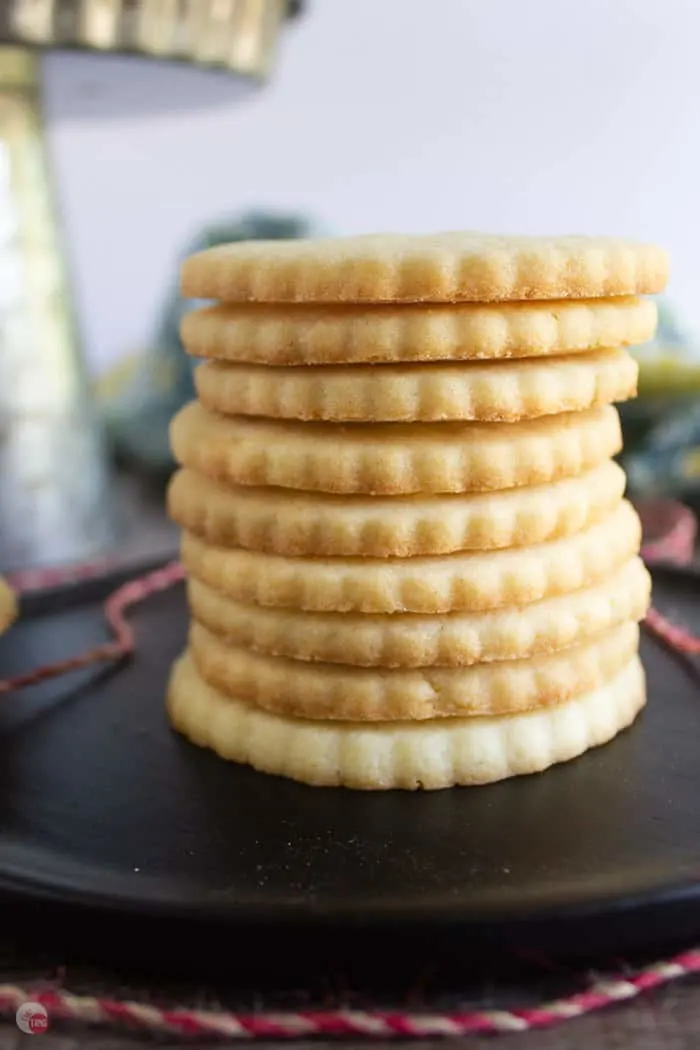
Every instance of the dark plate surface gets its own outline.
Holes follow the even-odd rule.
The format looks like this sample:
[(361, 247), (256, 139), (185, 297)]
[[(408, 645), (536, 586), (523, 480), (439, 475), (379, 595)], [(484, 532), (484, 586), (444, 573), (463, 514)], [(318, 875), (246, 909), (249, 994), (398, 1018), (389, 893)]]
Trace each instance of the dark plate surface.
[[(649, 704), (635, 727), (611, 744), (545, 773), (484, 788), (425, 793), (370, 794), (309, 788), (225, 763), (178, 738), (167, 726), (162, 699), (170, 664), (183, 646), (188, 620), (181, 586), (147, 600), (131, 614), (139, 644), (138, 657), (118, 669), (82, 672), (0, 700), (0, 891), (20, 901), (95, 909), (97, 918), (137, 916), (232, 933), (232, 928), (279, 939), (300, 928), (315, 936), (345, 933), (368, 938), (421, 930), (433, 938), (460, 936), (463, 945), (502, 939), (586, 944), (612, 936), (629, 944), (663, 935), (700, 935), (700, 682), (691, 668), (647, 637), (642, 645), (649, 686)], [(0, 642), (0, 677), (66, 655), (106, 636), (99, 603), (110, 585), (93, 583), (80, 590), (27, 603), (25, 619)], [(700, 628), (700, 579), (692, 573), (666, 569), (655, 572), (655, 602), (661, 610)]]

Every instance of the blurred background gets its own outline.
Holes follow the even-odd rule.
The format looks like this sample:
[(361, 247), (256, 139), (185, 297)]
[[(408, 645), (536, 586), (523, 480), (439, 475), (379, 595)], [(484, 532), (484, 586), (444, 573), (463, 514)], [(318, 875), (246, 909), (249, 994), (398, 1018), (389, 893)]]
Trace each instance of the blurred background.
[[(189, 394), (189, 367), (178, 347), (176, 277), (181, 255), (203, 244), (251, 236), (298, 236), (395, 230), (420, 232), (462, 227), (496, 232), (613, 234), (660, 242), (672, 255), (672, 275), (656, 345), (642, 348), (642, 398), (624, 412), (630, 481), (640, 495), (679, 495), (693, 503), (700, 488), (700, 407), (695, 411), (696, 390), (700, 392), (700, 275), (697, 197), (700, 185), (700, 139), (698, 135), (700, 7), (695, 0), (590, 0), (585, 4), (554, 0), (312, 0), (290, 7), (276, 5), (280, 24), (264, 75), (240, 75), (240, 69), (201, 69), (192, 61), (158, 61), (46, 47), (40, 73), (46, 142), (86, 382), (107, 436), (105, 458), (127, 470), (126, 490), (156, 493), (168, 471), (167, 418)], [(134, 522), (125, 511), (104, 511), (117, 483), (108, 472), (97, 512), (109, 518), (111, 535), (83, 535), (71, 551), (23, 548), (19, 558), (29, 565), (50, 557), (82, 556), (123, 542)], [(193, 0), (198, 9), (243, 25), (247, 0)], [(189, 0), (140, 0), (153, 22), (196, 9)], [(121, 0), (81, 0), (97, 12), (121, 8)], [(24, 0), (27, 18), (35, 14), (53, 0)], [(161, 497), (153, 495), (154, 523)]]

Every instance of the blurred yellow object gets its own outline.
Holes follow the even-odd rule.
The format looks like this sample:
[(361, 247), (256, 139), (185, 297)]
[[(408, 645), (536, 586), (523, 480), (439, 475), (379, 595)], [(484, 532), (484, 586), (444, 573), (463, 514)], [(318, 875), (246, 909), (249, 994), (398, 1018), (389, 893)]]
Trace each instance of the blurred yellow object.
[(122, 358), (113, 366), (93, 381), (93, 391), (98, 402), (106, 402), (119, 395), (128, 385), (134, 376), (140, 362), (140, 354), (135, 352), (127, 355)]
[(135, 379), (138, 371), (147, 368), (148, 372), (148, 381), (156, 391), (167, 392), (175, 381), (177, 370), (175, 362), (167, 359), (157, 358), (146, 351), (137, 351), (123, 357), (113, 366), (95, 380), (93, 384), (93, 390), (98, 403), (108, 403), (120, 396)]
[(0, 633), (6, 631), (16, 618), (17, 614), (17, 602), (16, 597), (13, 591), (2, 577), (0, 577)]
[(683, 473), (686, 478), (696, 478), (700, 477), (700, 448), (692, 447), (683, 455), (682, 464), (682, 469)]
[(665, 348), (663, 352), (653, 359), (639, 358), (639, 374), (638, 387), (639, 397), (678, 396), (688, 396), (700, 393), (700, 361), (690, 358), (682, 351), (674, 352), (673, 348)]

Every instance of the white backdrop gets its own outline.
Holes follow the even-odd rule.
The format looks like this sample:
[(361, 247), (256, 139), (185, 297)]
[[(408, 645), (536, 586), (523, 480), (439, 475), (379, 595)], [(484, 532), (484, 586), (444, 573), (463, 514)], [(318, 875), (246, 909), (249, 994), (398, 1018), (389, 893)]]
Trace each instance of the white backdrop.
[(657, 240), (673, 253), (672, 295), (692, 329), (700, 330), (700, 4), (695, 0), (434, 0), (309, 0), (307, 13), (287, 32), (272, 83), (253, 95), (223, 77), (90, 57), (52, 56), (45, 64), (52, 151), (59, 180), (87, 351), (93, 369), (101, 370), (146, 339), (172, 272), (174, 254), (202, 223), (250, 207), (304, 210), (332, 233), (470, 227), (496, 231), (613, 233)]

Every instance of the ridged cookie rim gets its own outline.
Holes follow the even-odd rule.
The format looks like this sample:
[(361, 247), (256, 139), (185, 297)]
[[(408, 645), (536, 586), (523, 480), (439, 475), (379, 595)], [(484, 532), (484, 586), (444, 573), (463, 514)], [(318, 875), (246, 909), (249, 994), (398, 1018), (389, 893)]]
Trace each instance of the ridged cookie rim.
[(623, 469), (611, 459), (577, 475), (546, 484), (487, 493), (372, 497), (297, 492), (283, 489), (228, 485), (184, 467), (174, 472), (165, 495), (169, 517), (179, 525), (215, 546), (235, 547), (290, 556), (337, 556), (404, 557), (525, 546), (579, 531), (611, 509), (624, 494), (626, 479)]
[(199, 401), (205, 408), (225, 415), (342, 423), (467, 421), (472, 422), (511, 422), (576, 411), (626, 401), (636, 395), (639, 369), (638, 361), (625, 349), (602, 349), (573, 355), (503, 362), (431, 363), (401, 365), (309, 366), (301, 369), (209, 361), (194, 369), (194, 384)]
[(181, 558), (188, 574), (243, 603), (332, 612), (393, 613), (399, 612), (442, 613), (459, 610), (478, 612), (503, 606), (527, 604), (555, 594), (576, 590), (600, 579), (638, 552), (641, 540), (641, 522), (630, 502), (624, 499), (609, 515), (577, 534), (525, 548), (401, 559), (292, 558), (243, 550), (212, 547), (186, 531), (181, 536)]
[(182, 316), (179, 331), (186, 352), (195, 357), (276, 367), (291, 366), (518, 359), (575, 353), (604, 348), (640, 345), (652, 339), (657, 329), (658, 309), (654, 299), (624, 296), (605, 300), (556, 300), (545, 302), (482, 304), (321, 305), (219, 304), (193, 309)]
[(349, 667), (338, 664), (312, 663), (262, 655), (231, 645), (195, 621), (191, 623), (187, 646), (202, 678), (221, 692), (252, 703), (276, 714), (315, 720), (330, 720), (348, 722), (430, 720), (441, 718), (510, 715), (554, 705), (594, 689), (610, 678), (639, 650), (639, 628), (636, 622), (627, 622), (571, 648), (520, 660), (498, 661), (459, 668), (386, 669)]
[(191, 576), (187, 582), (187, 599), (192, 617), (221, 638), (260, 654), (291, 659), (366, 667), (410, 668), (427, 667), (458, 667), (495, 660), (522, 659), (567, 648), (628, 620), (642, 621), (650, 605), (651, 577), (641, 558), (634, 556), (613, 575), (589, 587), (522, 606), (481, 613), (454, 612), (437, 617), (429, 614), (366, 614), (320, 613), (245, 604), (231, 599)]
[(214, 478), (240, 485), (271, 486), (309, 491), (379, 495), (488, 491), (544, 483), (576, 474), (618, 453), (623, 445), (620, 417), (613, 405), (512, 423), (343, 424), (261, 420), (248, 417), (229, 417), (210, 412), (194, 399), (178, 411), (170, 425), (171, 448), (176, 462)]
[(315, 786), (343, 786), (359, 790), (432, 790), (489, 783), (515, 776), (541, 772), (558, 763), (573, 760), (594, 747), (608, 742), (633, 723), (646, 704), (646, 680), (641, 662), (637, 656), (613, 679), (596, 691), (544, 711), (492, 719), (466, 718), (402, 724), (362, 726), (312, 722), (275, 716), (242, 701), (226, 697), (205, 684), (197, 672), (187, 650), (175, 661), (167, 688), (166, 709), (171, 725), (192, 743), (215, 751), (222, 759), (248, 765), (267, 775), (277, 775)]
[(480, 302), (594, 298), (660, 293), (668, 281), (668, 253), (655, 245), (617, 238), (574, 235), (552, 237), (502, 236), (473, 231), (452, 231), (430, 235), (375, 234), (352, 237), (249, 242), (219, 245), (192, 254), (180, 267), (180, 288), (184, 297), (232, 302)]

